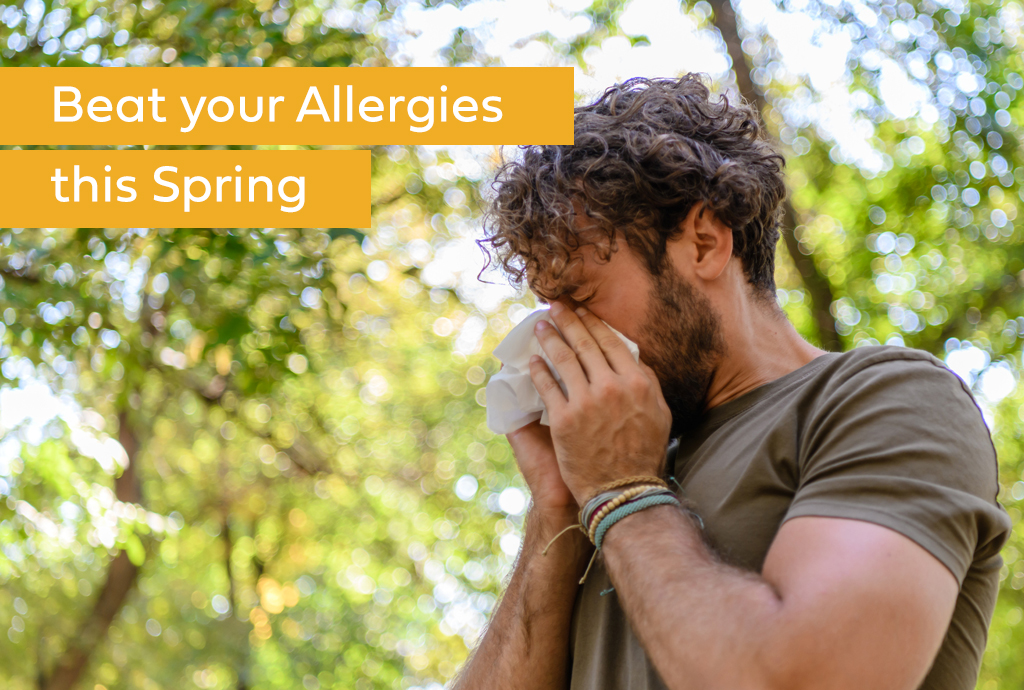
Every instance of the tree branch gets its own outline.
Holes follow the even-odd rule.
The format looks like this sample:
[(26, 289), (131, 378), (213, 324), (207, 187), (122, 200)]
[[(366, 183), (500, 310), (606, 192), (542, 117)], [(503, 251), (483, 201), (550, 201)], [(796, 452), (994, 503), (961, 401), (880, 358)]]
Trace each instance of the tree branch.
[(229, 379), (218, 375), (209, 382), (201, 384), (196, 377), (188, 377), (186, 386), (210, 403), (219, 405), (226, 413), (249, 433), (268, 442), (277, 450), (286, 454), (291, 462), (306, 476), (333, 473), (328, 461), (304, 434), (299, 434), (290, 448), (282, 449), (274, 442), (271, 434), (252, 427), (244, 416), (220, 404), (224, 394), (230, 390), (238, 391), (231, 386)]
[(371, 210), (375, 210), (389, 205), (408, 195), (409, 194), (404, 185), (376, 199), (371, 201)]
[(0, 266), (0, 275), (6, 282), (17, 282), (28, 285), (38, 285), (41, 281), (37, 276), (29, 275), (25, 273), (12, 270), (6, 267)]
[[(988, 290), (981, 299), (981, 305), (977, 308), (980, 314), (989, 314), (995, 309), (1001, 307), (1006, 308), (1009, 303), (1020, 296), (1021, 286), (1013, 275), (1003, 275), (1000, 284)], [(968, 327), (967, 313), (972, 306), (968, 303), (959, 314), (946, 321), (933, 347), (938, 353), (947, 339), (956, 336), (967, 336), (964, 332)], [(975, 292), (980, 291), (976, 288)]]
[[(231, 609), (231, 615), (237, 618), (238, 610), (238, 600), (236, 584), (236, 577), (232, 565), (233, 541), (230, 524), (231, 503), (226, 498), (222, 507), (222, 537), (224, 545), (224, 559), (225, 571), (228, 583), (228, 598)], [(242, 658), (237, 669), (237, 675), (236, 690), (248, 690), (248, 652), (246, 647), (242, 654)], [(222, 462), (222, 482), (223, 484), (224, 466)], [(243, 646), (247, 643), (243, 642)]]
[[(40, 677), (40, 690), (70, 690), (79, 682), (87, 667), (90, 657), (98, 645), (105, 639), (110, 626), (123, 605), (136, 581), (140, 569), (129, 560), (126, 551), (120, 551), (110, 565), (105, 582), (90, 614), (82, 624), (77, 635), (69, 644), (49, 678)], [(115, 496), (122, 502), (141, 503), (141, 486), (136, 473), (136, 463), (138, 455), (138, 441), (129, 424), (126, 411), (120, 414), (119, 441), (128, 455), (128, 464), (121, 475), (115, 479)]]
[[(788, 196), (783, 203), (783, 218), (781, 231), (787, 250), (800, 274), (811, 301), (811, 311), (818, 330), (821, 348), (831, 351), (840, 351), (842, 347), (831, 312), (833, 297), (831, 286), (826, 277), (819, 271), (812, 258), (800, 252), (799, 243), (793, 231), (801, 222)], [(755, 107), (764, 119), (768, 116), (768, 104), (763, 93), (752, 80), (746, 56), (743, 50), (735, 13), (730, 0), (709, 0), (714, 13), (714, 23), (721, 35), (733, 64), (733, 70), (740, 95)]]

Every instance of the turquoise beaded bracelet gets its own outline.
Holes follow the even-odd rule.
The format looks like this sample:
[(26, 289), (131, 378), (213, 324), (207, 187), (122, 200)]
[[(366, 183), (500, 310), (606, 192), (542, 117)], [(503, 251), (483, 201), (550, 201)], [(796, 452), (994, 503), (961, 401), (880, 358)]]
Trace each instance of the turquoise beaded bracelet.
[(595, 532), (595, 538), (594, 542), (597, 550), (600, 550), (604, 535), (613, 524), (625, 517), (641, 510), (658, 505), (665, 505), (670, 504), (681, 505), (680, 501), (674, 495), (658, 494), (660, 495), (647, 496), (627, 503), (615, 509), (602, 519)]

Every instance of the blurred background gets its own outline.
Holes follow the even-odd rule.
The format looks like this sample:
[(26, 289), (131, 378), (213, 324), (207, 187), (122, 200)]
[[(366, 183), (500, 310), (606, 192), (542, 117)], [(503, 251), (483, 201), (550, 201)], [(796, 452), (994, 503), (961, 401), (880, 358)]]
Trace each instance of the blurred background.
[[(483, 384), (497, 366), (489, 352), (536, 303), (482, 266), (479, 219), (498, 151), (493, 147), (372, 146), (373, 224), (368, 229), (0, 229), (0, 687), (12, 690), (442, 688), (479, 637), (517, 552), (528, 497), (505, 440), (486, 429)], [(805, 338), (830, 351), (884, 343), (924, 349), (945, 360), (974, 390), (1001, 456), (1002, 501), (1015, 521), (979, 688), (1024, 687), (1023, 393), (1019, 386), (1024, 318), (1024, 156), (1021, 149), (1024, 10), (1018, 1), (910, 0), (642, 0), (312, 1), (32, 0), (0, 6), (0, 66), (79, 65), (367, 66), (452, 65), (572, 66), (580, 101), (627, 77), (704, 72), (715, 89), (754, 102), (788, 161), (791, 202), (778, 252), (778, 299)]]

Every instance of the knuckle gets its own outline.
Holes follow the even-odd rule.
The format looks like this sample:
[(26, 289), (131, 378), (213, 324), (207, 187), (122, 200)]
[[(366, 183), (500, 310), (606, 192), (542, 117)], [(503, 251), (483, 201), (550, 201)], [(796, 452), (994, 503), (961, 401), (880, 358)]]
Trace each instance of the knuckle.
[(585, 353), (593, 351), (597, 347), (597, 343), (591, 338), (585, 337), (576, 342), (576, 352)]
[(577, 424), (576, 417), (570, 412), (566, 411), (554, 412), (549, 410), (549, 415), (550, 421), (562, 431), (563, 435), (566, 433), (571, 434), (575, 431)]
[(551, 358), (554, 363), (563, 365), (569, 363), (576, 359), (576, 357), (572, 350), (566, 349), (559, 349)]
[(552, 392), (559, 387), (557, 383), (554, 379), (549, 378), (540, 383), (540, 392), (543, 394), (547, 394)]
[(627, 385), (632, 392), (636, 394), (644, 394), (650, 389), (650, 381), (645, 376), (638, 374), (629, 377), (627, 381)]
[(606, 380), (602, 380), (595, 383), (593, 387), (595, 395), (600, 399), (606, 400), (614, 396), (618, 393), (618, 388), (613, 381)]
[(562, 408), (561, 413), (561, 420), (560, 424), (562, 429), (571, 433), (578, 430), (580, 420), (587, 416), (587, 411), (580, 408), (579, 404), (570, 403)]
[(602, 349), (606, 351), (610, 351), (622, 345), (621, 340), (613, 334), (608, 336), (603, 337), (599, 340), (599, 344)]

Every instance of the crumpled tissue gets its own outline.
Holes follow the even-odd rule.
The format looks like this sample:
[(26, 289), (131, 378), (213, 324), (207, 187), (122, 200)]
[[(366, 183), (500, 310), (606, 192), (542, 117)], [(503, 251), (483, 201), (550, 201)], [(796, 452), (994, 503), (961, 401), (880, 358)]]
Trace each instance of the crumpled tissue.
[[(492, 433), (507, 434), (539, 418), (541, 424), (548, 425), (548, 415), (540, 396), (529, 375), (529, 363), (532, 355), (539, 355), (544, 359), (563, 391), (567, 394), (566, 386), (540, 345), (534, 331), (535, 324), (543, 318), (557, 328), (551, 318), (549, 309), (539, 309), (526, 316), (502, 341), (495, 349), (493, 354), (504, 366), (491, 377), (486, 387), (487, 424)], [(624, 342), (635, 360), (639, 360), (639, 349), (637, 345), (613, 328), (608, 326)]]

